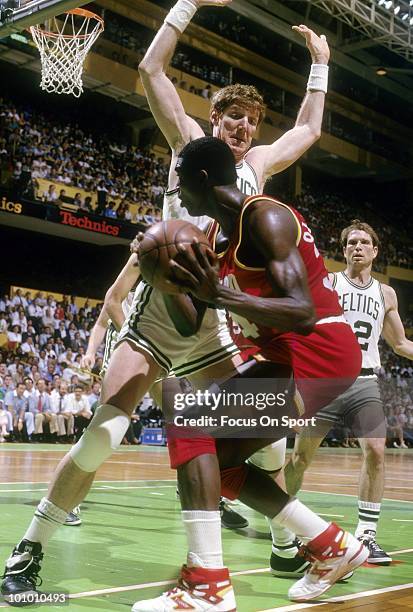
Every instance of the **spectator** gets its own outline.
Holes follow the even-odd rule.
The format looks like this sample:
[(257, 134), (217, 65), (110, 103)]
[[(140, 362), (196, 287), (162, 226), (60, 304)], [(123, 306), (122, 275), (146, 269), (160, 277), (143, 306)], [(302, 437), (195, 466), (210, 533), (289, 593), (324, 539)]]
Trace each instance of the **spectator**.
[(43, 200), (47, 203), (51, 204), (55, 204), (58, 198), (58, 196), (56, 188), (54, 184), (50, 184), (48, 189), (43, 195)]
[(105, 210), (104, 215), (106, 217), (115, 219), (117, 218), (117, 214), (115, 208), (115, 202), (111, 200)]
[(90, 409), (88, 399), (83, 393), (83, 387), (79, 385), (76, 385), (73, 393), (69, 393), (68, 406), (67, 410), (73, 414), (74, 418), (76, 439), (78, 440), (89, 423), (93, 415)]
[(387, 429), (388, 433), (392, 438), (396, 438), (393, 442), (393, 447), (404, 449), (408, 448), (404, 441), (403, 430), (403, 421), (400, 414), (400, 407), (395, 408), (391, 407), (388, 415), (386, 419), (387, 423)]
[(74, 205), (81, 209), (82, 209), (84, 205), (84, 201), (82, 197), (80, 192), (77, 192), (74, 197), (73, 202)]
[(47, 391), (46, 380), (42, 378), (37, 382), (37, 391), (29, 410), (34, 414), (34, 434), (39, 442), (43, 437), (44, 429), (43, 429), (46, 424), (49, 426), (50, 435), (53, 441), (56, 440), (58, 432), (57, 419), (57, 415), (54, 411), (50, 402), (50, 397)]
[(51, 403), (53, 411), (57, 415), (58, 435), (60, 441), (69, 440), (73, 441), (74, 431), (74, 415), (71, 410), (71, 405), (67, 382), (61, 380), (55, 393), (51, 393)]
[(21, 343), (22, 341), (22, 336), (20, 331), (20, 327), (17, 325), (12, 326), (12, 330), (7, 332), (8, 344), (8, 349), (15, 352)]

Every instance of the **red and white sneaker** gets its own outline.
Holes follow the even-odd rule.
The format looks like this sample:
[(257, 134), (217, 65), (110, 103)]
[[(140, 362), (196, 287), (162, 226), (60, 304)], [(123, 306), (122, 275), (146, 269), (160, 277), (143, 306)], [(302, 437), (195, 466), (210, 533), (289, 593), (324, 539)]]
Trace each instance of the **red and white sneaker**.
[(217, 569), (209, 569), (197, 567), (188, 567), (184, 565), (178, 582), (178, 586), (156, 598), (135, 603), (132, 608), (132, 612), (166, 612), (182, 610), (189, 610), (193, 612), (236, 612), (235, 596), (227, 568)]
[(343, 530), (332, 522), (329, 527), (321, 534), (309, 542), (304, 548), (303, 553), (313, 562), (306, 574), (289, 589), (288, 596), (291, 601), (308, 601), (317, 598), (328, 590), (339, 580), (365, 562), (368, 557), (368, 550), (351, 534)]

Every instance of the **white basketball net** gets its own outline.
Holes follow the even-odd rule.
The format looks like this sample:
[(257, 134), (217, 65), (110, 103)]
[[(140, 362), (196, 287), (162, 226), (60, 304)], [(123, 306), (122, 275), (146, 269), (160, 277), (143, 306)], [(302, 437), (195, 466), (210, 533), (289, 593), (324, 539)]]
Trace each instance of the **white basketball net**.
[(83, 91), (82, 77), (84, 60), (91, 47), (104, 28), (102, 19), (93, 13), (83, 9), (73, 9), (63, 15), (64, 20), (60, 21), (54, 16), (47, 24), (47, 31), (44, 24), (31, 26), (30, 31), (40, 54), (42, 69), (40, 88), (50, 93), (71, 94), (78, 98)]

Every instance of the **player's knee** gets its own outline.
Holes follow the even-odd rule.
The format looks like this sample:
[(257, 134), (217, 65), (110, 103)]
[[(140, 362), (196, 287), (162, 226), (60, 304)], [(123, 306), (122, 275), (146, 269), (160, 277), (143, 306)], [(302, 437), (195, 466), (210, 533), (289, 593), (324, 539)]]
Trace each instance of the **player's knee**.
[(279, 471), (284, 466), (286, 451), (286, 438), (283, 438), (261, 449), (252, 455), (248, 460), (248, 462), (265, 471), (273, 473)]
[(70, 452), (71, 459), (77, 466), (81, 470), (87, 472), (94, 472), (119, 446), (129, 426), (129, 417), (121, 410), (111, 405), (105, 404), (98, 407), (94, 417), (86, 430), (80, 439), (72, 448)]
[(365, 439), (365, 448), (364, 453), (365, 455), (365, 459), (369, 465), (375, 468), (381, 467), (384, 465), (385, 443), (385, 439)]

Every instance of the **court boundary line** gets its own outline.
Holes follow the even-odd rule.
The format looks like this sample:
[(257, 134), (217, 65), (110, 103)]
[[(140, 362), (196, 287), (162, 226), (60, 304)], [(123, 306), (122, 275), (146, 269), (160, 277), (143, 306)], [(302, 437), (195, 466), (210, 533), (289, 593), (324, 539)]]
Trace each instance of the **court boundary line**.
[[(113, 483), (120, 482), (118, 483), (127, 482), (176, 482), (176, 479), (140, 479), (136, 480), (103, 480), (95, 481), (93, 482), (104, 483), (109, 482)], [(325, 495), (333, 495), (351, 497), (359, 497), (355, 494), (341, 493), (337, 492), (337, 493), (323, 491), (319, 491), (307, 489), (301, 489), (300, 491), (304, 493), (311, 493)], [(49, 481), (35, 482), (35, 483), (28, 481), (19, 481), (15, 482), (0, 482), (0, 488), (0, 492), (8, 492), (1, 489), (2, 485), (20, 485), (29, 484), (33, 485), (42, 484), (49, 484)], [(383, 497), (384, 501), (413, 504), (413, 500), (406, 500)], [(38, 489), (39, 491), (42, 489)], [(242, 502), (240, 502), (243, 506)]]
[[(113, 483), (126, 482), (130, 483), (145, 482), (176, 482), (176, 478), (174, 479), (144, 479), (122, 480), (94, 480), (94, 482), (99, 484), (106, 483)], [(12, 485), (14, 484), (19, 485), (23, 485), (27, 484), (32, 485), (38, 484), (40, 485), (44, 484), (48, 485), (50, 481), (40, 481), (36, 482), (26, 481), (19, 481), (1, 482), (0, 480), (0, 487), (3, 485)]]
[(369, 597), (379, 594), (383, 594), (389, 592), (399, 591), (404, 589), (413, 588), (413, 583), (405, 583), (407, 584), (395, 585), (363, 592), (334, 597), (321, 601), (305, 603), (300, 603), (292, 604), (280, 607), (260, 610), (257, 612), (292, 612), (296, 610), (308, 609), (313, 607), (317, 607), (335, 603), (340, 604), (346, 601), (350, 601), (354, 599)]
[[(328, 603), (339, 603), (344, 600), (349, 600), (389, 591), (413, 587), (413, 583), (399, 585), (395, 585), (372, 591), (362, 591), (359, 593), (345, 595), (341, 597), (337, 596), (321, 602), (311, 603), (299, 603), (281, 607), (261, 610), (256, 612), (287, 612), (295, 610), (305, 609), (310, 607), (324, 605)], [(176, 584), (176, 579), (145, 583), (108, 588), (69, 594), (67, 599), (77, 599), (133, 591), (137, 591), (160, 586), (167, 586), (172, 584)], [(250, 575), (261, 573), (270, 573), (269, 567), (230, 572), (231, 577)], [(388, 553), (393, 555), (413, 552), (413, 549), (403, 549), (405, 550), (391, 551)], [(5, 607), (9, 607), (8, 603), (0, 603), (0, 608)]]

